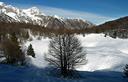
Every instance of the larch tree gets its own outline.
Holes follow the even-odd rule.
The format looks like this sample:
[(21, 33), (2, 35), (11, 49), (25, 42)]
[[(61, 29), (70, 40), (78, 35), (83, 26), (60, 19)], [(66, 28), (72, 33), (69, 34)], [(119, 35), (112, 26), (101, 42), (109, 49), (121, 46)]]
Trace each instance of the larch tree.
[(7, 63), (14, 64), (23, 65), (25, 62), (24, 63), (25, 59), (25, 54), (22, 52), (21, 47), (18, 41), (18, 38), (17, 38), (15, 33), (13, 33), (9, 36), (10, 37), (3, 42), (3, 46), (5, 51), (5, 55)]
[(45, 60), (48, 61), (49, 65), (55, 66), (57, 68), (61, 71), (61, 75), (64, 77), (70, 76), (73, 70), (75, 70), (76, 67), (80, 65), (86, 64), (87, 60), (86, 62), (86, 52), (84, 51), (82, 46), (81, 45), (80, 41), (73, 35), (63, 34), (65, 35), (59, 35), (51, 40), (49, 45), (49, 49), (48, 54), (45, 55)]

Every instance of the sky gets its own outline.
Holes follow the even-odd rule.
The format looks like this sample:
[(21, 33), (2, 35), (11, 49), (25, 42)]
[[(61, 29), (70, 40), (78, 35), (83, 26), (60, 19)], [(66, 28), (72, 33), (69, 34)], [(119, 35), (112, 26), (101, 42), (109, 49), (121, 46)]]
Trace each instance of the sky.
[(80, 18), (83, 19), (88, 20), (96, 24), (99, 24), (107, 21), (110, 20), (118, 18), (125, 16), (127, 16), (128, 14), (128, 0), (0, 0), (1, 2), (5, 2), (6, 4), (10, 4), (17, 7), (22, 8), (28, 8), (34, 6), (35, 6), (39, 7), (42, 11), (43, 12), (48, 15), (58, 15), (62, 17), (76, 18)]

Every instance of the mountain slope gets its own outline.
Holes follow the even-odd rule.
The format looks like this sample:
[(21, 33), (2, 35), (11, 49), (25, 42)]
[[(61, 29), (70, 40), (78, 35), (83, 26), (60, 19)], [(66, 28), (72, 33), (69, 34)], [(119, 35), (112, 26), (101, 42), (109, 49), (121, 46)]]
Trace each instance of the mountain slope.
[[(86, 21), (79, 19), (66, 19), (59, 17), (55, 15), (56, 16), (47, 16), (43, 13), (36, 7), (34, 7), (27, 9), (21, 9), (14, 7), (10, 5), (7, 5), (2, 2), (0, 2), (0, 14), (4, 15), (2, 14), (4, 14), (8, 16), (11, 21), (9, 22), (17, 22), (30, 23), (40, 25), (47, 28), (63, 28), (78, 29), (83, 29), (94, 26), (93, 24), (87, 21)], [(6, 16), (4, 19), (4, 17), (0, 18), (5, 21), (6, 22), (7, 22), (6, 20)]]
[(106, 27), (117, 29), (117, 28), (121, 28), (128, 29), (128, 16), (126, 16), (115, 20), (109, 21), (105, 23), (98, 26), (99, 27), (103, 28)]
[(3, 13), (0, 13), (0, 22), (6, 22), (4, 21), (8, 22), (12, 22), (12, 21), (16, 22), (16, 20), (7, 15)]
[(107, 35), (113, 38), (118, 38), (116, 37), (120, 38), (124, 38), (122, 39), (126, 38), (124, 39), (128, 38), (128, 16), (126, 16), (115, 20), (109, 21), (96, 27), (97, 31), (102, 32), (104, 32), (106, 35), (107, 37)]

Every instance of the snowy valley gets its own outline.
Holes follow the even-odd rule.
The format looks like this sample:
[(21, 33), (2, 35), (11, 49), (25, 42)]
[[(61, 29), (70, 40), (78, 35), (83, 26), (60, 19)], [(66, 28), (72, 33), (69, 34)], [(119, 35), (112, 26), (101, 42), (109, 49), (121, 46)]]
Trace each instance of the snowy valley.
[(15, 82), (13, 81), (20, 82), (127, 82), (128, 80), (128, 22), (128, 16), (122, 17), (115, 20), (107, 21), (105, 23), (98, 25), (93, 24), (89, 21), (81, 19), (73, 19), (60, 17), (56, 15), (53, 16), (45, 14), (44, 12), (36, 7), (32, 7), (27, 9), (21, 9), (17, 7), (0, 2), (0, 82)]
[[(108, 36), (107, 37), (103, 37), (106, 35), (102, 34), (88, 34), (87, 36), (86, 34), (84, 38), (82, 35), (77, 35), (75, 36), (81, 41), (82, 45), (87, 53), (87, 58), (88, 62), (87, 64), (83, 66), (78, 68), (78, 70), (83, 71), (95, 71), (102, 70), (111, 71), (115, 71), (122, 72), (123, 70), (124, 65), (128, 63), (127, 59), (128, 57), (128, 51), (127, 53), (128, 47), (127, 49), (128, 44), (126, 44), (128, 41), (128, 39), (118, 39), (120, 38), (114, 39)], [(30, 43), (32, 44), (35, 51), (37, 57), (36, 58), (32, 58), (31, 61), (33, 62), (32, 64), (40, 68), (45, 67), (47, 66), (47, 62), (43, 61), (43, 57), (46, 52), (47, 54), (48, 48), (48, 47), (50, 39), (46, 38), (46, 39), (41, 38), (43, 39), (41, 41), (36, 39), (32, 41), (27, 42), (25, 45), (27, 47)]]
[[(1, 82), (6, 82), (10, 81), (12, 82), (16, 80), (20, 82), (33, 82), (37, 81), (54, 82), (58, 81), (65, 82), (71, 82), (69, 81), (76, 82), (86, 82), (84, 81), (90, 82), (94, 81), (95, 82), (109, 82), (107, 81), (114, 82), (124, 82), (128, 79), (122, 77), (124, 76), (122, 72), (125, 65), (126, 64), (128, 63), (127, 59), (128, 57), (127, 48), (128, 44), (126, 44), (128, 41), (128, 39), (118, 39), (120, 38), (114, 39), (108, 36), (104, 38), (104, 34), (89, 34), (84, 37), (81, 35), (76, 35), (82, 43), (82, 45), (84, 48), (86, 50), (88, 63), (87, 64), (77, 68), (77, 70), (81, 71), (82, 72), (78, 72), (82, 75), (82, 79), (78, 79), (72, 80), (74, 79), (68, 79), (53, 77), (49, 76), (48, 69), (44, 69), (47, 68), (47, 63), (44, 59), (44, 54), (47, 53), (48, 49), (48, 46), (50, 39), (46, 38), (44, 39), (43, 37), (41, 40), (37, 40), (36, 37), (33, 41), (29, 41), (23, 46), (26, 47), (31, 43), (32, 44), (36, 54), (36, 58), (32, 58), (31, 56), (28, 56), (29, 65), (31, 65), (28, 67), (19, 67), (4, 65), (0, 65), (0, 73), (1, 77), (0, 78)], [(14, 77), (16, 78), (13, 78)]]

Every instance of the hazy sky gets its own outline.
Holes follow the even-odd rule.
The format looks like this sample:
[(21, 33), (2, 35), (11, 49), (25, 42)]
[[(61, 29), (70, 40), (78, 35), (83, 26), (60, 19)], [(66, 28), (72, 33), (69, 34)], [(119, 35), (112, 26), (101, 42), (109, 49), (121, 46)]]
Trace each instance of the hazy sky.
[(60, 16), (67, 17), (76, 18), (80, 18), (88, 20), (96, 24), (102, 23), (108, 20), (109, 20), (121, 17), (126, 16), (128, 15), (128, 0), (0, 0), (1, 2), (5, 2), (7, 4), (11, 4), (11, 5), (23, 8), (28, 8), (34, 6), (35, 6), (39, 7), (42, 11), (43, 12), (46, 14), (51, 15), (55, 15), (55, 14)]

